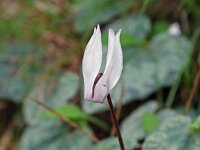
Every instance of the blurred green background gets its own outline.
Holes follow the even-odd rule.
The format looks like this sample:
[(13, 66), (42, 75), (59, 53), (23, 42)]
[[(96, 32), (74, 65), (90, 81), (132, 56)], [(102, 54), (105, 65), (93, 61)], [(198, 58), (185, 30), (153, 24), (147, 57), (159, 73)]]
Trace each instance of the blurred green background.
[[(83, 52), (95, 26), (99, 24), (102, 30), (103, 52), (103, 61), (106, 57), (108, 34), (108, 29), (113, 28), (115, 32), (122, 28), (121, 41), (124, 60), (124, 66), (121, 79), (111, 94), (116, 111), (125, 145), (127, 150), (167, 150), (171, 149), (178, 150), (200, 150), (200, 88), (199, 84), (200, 76), (200, 4), (199, 0), (17, 0), (0, 0), (0, 121), (0, 150), (116, 150), (120, 150), (119, 145), (114, 133), (107, 102), (98, 104), (83, 100), (83, 82), (81, 68), (81, 63)], [(45, 108), (46, 105), (80, 127), (101, 140), (96, 144), (79, 129), (73, 127)], [(37, 103), (38, 100), (43, 104)]]

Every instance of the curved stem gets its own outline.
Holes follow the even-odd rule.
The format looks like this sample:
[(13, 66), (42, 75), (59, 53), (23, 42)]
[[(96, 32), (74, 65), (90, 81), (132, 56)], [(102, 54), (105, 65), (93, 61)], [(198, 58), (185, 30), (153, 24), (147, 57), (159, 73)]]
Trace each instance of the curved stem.
[(108, 94), (107, 98), (110, 109), (111, 114), (113, 121), (114, 124), (116, 129), (119, 142), (121, 149), (121, 150), (125, 150), (123, 141), (119, 127), (117, 119), (115, 115), (115, 113), (112, 102), (110, 94)]
[(88, 131), (82, 128), (76, 123), (70, 120), (58, 112), (54, 110), (54, 109), (42, 102), (34, 98), (30, 97), (31, 100), (35, 102), (39, 105), (55, 115), (60, 119), (67, 124), (68, 124), (76, 129), (80, 130), (81, 132), (87, 136), (93, 141), (96, 143), (100, 142), (99, 141), (99, 140), (96, 136), (92, 134)]

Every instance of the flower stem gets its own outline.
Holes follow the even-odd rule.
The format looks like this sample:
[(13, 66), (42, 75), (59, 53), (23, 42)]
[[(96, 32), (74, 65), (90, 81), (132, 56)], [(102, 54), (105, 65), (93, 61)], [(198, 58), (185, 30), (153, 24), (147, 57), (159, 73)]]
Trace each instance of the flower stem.
[(121, 150), (125, 150), (123, 141), (119, 127), (117, 119), (115, 115), (115, 113), (112, 102), (110, 94), (108, 94), (107, 98), (110, 109), (111, 117), (112, 115), (113, 122), (115, 126), (118, 138), (119, 143), (121, 148)]
[(200, 80), (200, 68), (199, 68), (195, 78), (191, 92), (187, 101), (186, 100), (185, 110), (186, 114), (188, 112), (192, 103), (193, 98), (195, 94), (195, 92), (198, 86), (198, 84)]

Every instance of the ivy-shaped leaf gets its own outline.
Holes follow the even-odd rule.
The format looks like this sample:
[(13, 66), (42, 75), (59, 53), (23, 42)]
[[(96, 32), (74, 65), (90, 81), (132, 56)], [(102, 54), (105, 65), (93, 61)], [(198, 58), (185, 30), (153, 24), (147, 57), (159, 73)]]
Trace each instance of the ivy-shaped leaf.
[[(24, 96), (29, 92), (34, 85), (36, 76), (40, 71), (42, 68), (42, 66), (38, 64), (38, 59), (40, 59), (39, 54), (40, 56), (41, 49), (36, 48), (32, 45), (29, 43), (20, 42), (16, 42), (11, 44), (6, 43), (2, 43), (0, 49), (0, 98), (7, 99), (17, 102), (19, 102), (22, 98)], [(37, 59), (32, 60), (33, 57)], [(34, 52), (37, 51), (37, 53)]]
[(75, 27), (76, 31), (81, 32), (85, 32), (91, 30), (95, 26), (100, 23), (102, 23), (108, 21), (118, 15), (126, 11), (131, 7), (134, 2), (135, 1), (130, 1), (126, 0), (122, 2), (113, 0), (94, 0), (96, 1), (90, 0), (84, 0), (81, 2), (77, 3), (74, 5), (75, 15), (74, 21), (75, 23)]
[[(145, 137), (145, 136), (148, 132), (145, 131), (144, 127), (144, 115), (147, 113), (151, 113), (155, 112), (158, 108), (158, 105), (154, 100), (143, 105), (129, 115), (123, 122), (121, 126), (121, 131), (123, 136), (126, 137), (133, 138), (133, 137), (138, 140), (139, 139)], [(145, 126), (147, 126), (151, 124), (151, 122), (145, 122), (146, 123)]]
[[(112, 138), (108, 138), (103, 140), (99, 143), (95, 145), (88, 149), (91, 150), (120, 150), (120, 146), (117, 138), (111, 137)], [(129, 150), (130, 148), (130, 150), (134, 148), (136, 145), (137, 144), (135, 139), (131, 138), (133, 139), (129, 138), (123, 137), (123, 141), (124, 143), (125, 149)]]
[(44, 121), (42, 122), (41, 122), (36, 125), (30, 126), (26, 129), (25, 130), (22, 136), (21, 141), (19, 145), (19, 149), (22, 150), (67, 150), (83, 150), (88, 149), (88, 148), (91, 144), (91, 140), (80, 131), (75, 130), (74, 132), (69, 126), (64, 125), (60, 122), (56, 121)]
[(79, 82), (79, 78), (76, 74), (72, 73), (68, 73), (60, 76), (53, 77), (40, 85), (35, 87), (35, 88), (25, 99), (23, 110), (26, 122), (31, 124), (41, 120), (41, 116), (44, 111), (45, 110), (36, 104), (38, 103), (31, 101), (35, 99), (39, 100), (45, 103), (50, 106), (50, 107), (55, 108), (65, 105), (76, 93), (78, 88)]
[(143, 145), (143, 149), (146, 150), (169, 150), (167, 149), (174, 150), (189, 150), (200, 149), (200, 144), (196, 141), (199, 141), (200, 139), (200, 133), (193, 135), (192, 135), (190, 131), (191, 121), (190, 117), (186, 116), (178, 115), (177, 113), (177, 115), (166, 118), (164, 120), (152, 134), (146, 138), (144, 143)]

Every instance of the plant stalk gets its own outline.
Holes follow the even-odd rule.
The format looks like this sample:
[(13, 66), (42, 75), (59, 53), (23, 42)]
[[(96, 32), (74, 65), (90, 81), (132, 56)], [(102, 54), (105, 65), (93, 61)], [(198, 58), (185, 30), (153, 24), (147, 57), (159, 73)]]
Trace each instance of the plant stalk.
[(92, 134), (88, 131), (80, 127), (79, 125), (72, 121), (67, 118), (58, 112), (56, 111), (55, 110), (44, 103), (34, 98), (30, 97), (32, 101), (36, 102), (38, 105), (44, 108), (55, 115), (60, 119), (67, 124), (68, 124), (76, 129), (80, 130), (81, 132), (87, 136), (93, 141), (96, 143), (100, 142), (99, 141), (99, 140), (96, 136)]
[(110, 94), (108, 94), (107, 98), (110, 109), (111, 117), (112, 115), (113, 122), (115, 126), (118, 138), (119, 143), (121, 148), (121, 150), (125, 150), (123, 141), (119, 127), (117, 119), (115, 113), (111, 98)]
[(192, 103), (193, 98), (195, 94), (195, 92), (198, 86), (200, 78), (200, 68), (199, 68), (195, 78), (191, 92), (187, 101), (186, 100), (185, 110), (186, 114), (188, 112)]

